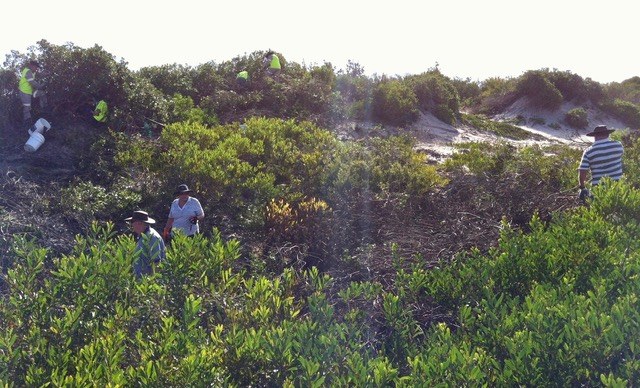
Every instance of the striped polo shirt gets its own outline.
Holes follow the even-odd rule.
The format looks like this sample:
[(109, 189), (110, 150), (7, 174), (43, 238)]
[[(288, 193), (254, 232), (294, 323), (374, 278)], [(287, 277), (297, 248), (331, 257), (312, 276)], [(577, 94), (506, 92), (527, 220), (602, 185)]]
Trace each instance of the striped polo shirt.
[(622, 165), (623, 146), (619, 141), (615, 141), (608, 139), (595, 140), (593, 144), (584, 151), (580, 165), (578, 170), (591, 170), (592, 180), (592, 185), (597, 185), (602, 177), (609, 177), (614, 180), (618, 180), (623, 176)]

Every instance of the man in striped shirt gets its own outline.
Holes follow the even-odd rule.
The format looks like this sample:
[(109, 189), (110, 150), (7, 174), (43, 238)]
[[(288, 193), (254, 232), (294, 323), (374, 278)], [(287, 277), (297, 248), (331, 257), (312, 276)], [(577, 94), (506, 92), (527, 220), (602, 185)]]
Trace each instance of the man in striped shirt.
[(604, 125), (598, 125), (592, 132), (585, 134), (594, 138), (594, 143), (584, 151), (579, 168), (580, 199), (585, 199), (590, 196), (589, 192), (585, 187), (588, 171), (591, 171), (591, 184), (595, 186), (599, 183), (602, 178), (609, 177), (614, 180), (618, 180), (623, 176), (622, 165), (623, 146), (620, 142), (609, 139), (609, 134), (613, 132), (613, 129), (609, 129)]

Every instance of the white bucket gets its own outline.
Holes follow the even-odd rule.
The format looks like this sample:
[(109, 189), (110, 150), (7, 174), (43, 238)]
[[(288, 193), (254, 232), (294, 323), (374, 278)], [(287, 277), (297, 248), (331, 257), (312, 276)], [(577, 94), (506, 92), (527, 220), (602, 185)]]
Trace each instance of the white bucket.
[(24, 150), (31, 153), (34, 152), (44, 143), (45, 139), (43, 135), (37, 132), (32, 132), (34, 133), (31, 133), (30, 137), (24, 146)]
[(42, 134), (50, 129), (51, 127), (50, 123), (45, 119), (43, 118), (39, 118), (31, 129), (27, 130), (30, 135), (35, 132), (41, 134)]

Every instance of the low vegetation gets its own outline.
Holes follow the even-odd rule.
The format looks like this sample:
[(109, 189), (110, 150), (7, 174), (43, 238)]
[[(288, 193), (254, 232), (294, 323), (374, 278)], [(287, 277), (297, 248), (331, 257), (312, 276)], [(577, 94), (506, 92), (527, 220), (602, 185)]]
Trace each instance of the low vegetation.
[[(638, 249), (640, 146), (636, 130), (615, 132), (625, 147), (625, 179), (593, 188), (594, 199), (585, 205), (576, 202), (576, 168), (582, 150), (563, 145), (516, 147), (505, 140), (538, 140), (512, 122), (495, 122), (489, 116), (524, 96), (542, 110), (567, 101), (595, 104), (631, 124), (637, 104), (634, 81), (603, 86), (570, 73), (544, 69), (528, 72), (518, 79), (450, 80), (435, 68), (417, 76), (368, 78), (356, 62), (337, 72), (331, 64), (307, 67), (281, 59), (285, 70), (273, 78), (263, 72), (261, 51), (218, 64), (212, 62), (193, 67), (170, 65), (131, 71), (98, 46), (86, 50), (73, 45), (57, 46), (42, 40), (26, 54), (11, 53), (0, 72), (0, 126), (6, 163), (0, 183), (0, 383), (7, 386), (200, 386), (414, 386), (424, 384), (454, 386), (628, 386), (640, 381), (638, 309), (640, 264)], [(204, 233), (193, 238), (175, 237), (154, 274), (137, 281), (131, 271), (135, 243), (122, 220), (135, 209), (146, 209), (162, 224), (176, 185), (187, 182), (205, 207)], [(58, 145), (24, 159), (9, 131), (19, 122), (15, 72), (26, 57), (36, 57), (44, 64), (54, 124), (66, 128), (47, 140)], [(493, 143), (463, 143), (442, 164), (415, 150), (415, 141), (402, 130), (423, 114), (432, 114), (445, 123), (468, 126), (501, 139)], [(395, 137), (372, 131), (368, 136), (338, 137), (333, 128), (347, 120), (366, 120), (382, 127), (398, 126)], [(96, 91), (114, 107), (108, 129), (95, 129), (85, 111)], [(584, 108), (567, 112), (566, 121), (577, 128), (585, 121)], [(235, 72), (247, 68), (252, 78), (246, 89), (235, 84)]]

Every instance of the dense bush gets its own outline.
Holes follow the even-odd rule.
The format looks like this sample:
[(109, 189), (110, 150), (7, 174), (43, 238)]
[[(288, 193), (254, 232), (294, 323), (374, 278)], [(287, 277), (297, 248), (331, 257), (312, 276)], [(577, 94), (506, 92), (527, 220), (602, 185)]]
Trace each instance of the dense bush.
[(417, 118), (419, 114), (418, 105), (418, 100), (413, 90), (405, 81), (396, 79), (384, 80), (376, 86), (373, 92), (372, 105), (372, 111), (373, 117), (384, 123), (401, 126), (414, 122)]
[(596, 82), (588, 78), (584, 79), (578, 75), (574, 74), (569, 71), (559, 71), (557, 70), (549, 71), (545, 69), (541, 71), (560, 92), (566, 101), (573, 101), (577, 103), (585, 103), (590, 102), (594, 104), (598, 104), (604, 99), (604, 91), (602, 86)]
[[(87, 49), (80, 48), (70, 43), (63, 45), (55, 45), (43, 40), (29, 49), (41, 64), (40, 77), (44, 83), (52, 118), (58, 122), (67, 122), (75, 118), (90, 119), (90, 112), (97, 101), (103, 99), (109, 103), (111, 113), (110, 124), (114, 128), (140, 130), (147, 119), (164, 122), (168, 115), (165, 97), (147, 79), (136, 76), (127, 67), (124, 61), (116, 62), (115, 58), (97, 45)], [(26, 59), (26, 55), (15, 53), (4, 63), (17, 73)]]
[(581, 129), (586, 128), (589, 122), (588, 121), (587, 111), (583, 108), (576, 108), (572, 109), (565, 114), (564, 121), (570, 126), (574, 128)]
[(459, 112), (459, 98), (455, 87), (452, 82), (437, 70), (434, 70), (429, 72), (414, 76), (407, 77), (406, 81), (410, 84), (418, 100), (419, 107), (424, 110), (431, 112), (442, 121), (454, 125), (456, 116)]
[(619, 99), (636, 104), (636, 105), (640, 105), (640, 77), (636, 76), (628, 79), (619, 83), (617, 82), (613, 82), (608, 84), (604, 87), (606, 96), (611, 100)]
[(153, 86), (167, 96), (172, 96), (178, 94), (194, 98), (195, 92), (193, 85), (193, 69), (183, 65), (174, 64), (172, 65), (167, 65), (147, 67), (143, 67), (138, 71), (138, 75), (149, 80)]
[(460, 106), (465, 107), (472, 107), (477, 106), (480, 102), (481, 90), (480, 86), (478, 82), (473, 81), (469, 78), (465, 79), (455, 78), (451, 80), (451, 82), (455, 89), (460, 100)]
[(338, 97), (336, 100), (337, 107), (347, 118), (351, 119), (368, 120), (372, 119), (370, 106), (373, 87), (373, 81), (364, 75), (364, 70), (359, 64), (349, 61), (345, 71), (339, 71), (336, 76), (336, 89), (338, 93)]
[(493, 133), (499, 136), (517, 140), (536, 139), (540, 139), (540, 136), (534, 134), (508, 122), (502, 122), (491, 120), (483, 115), (461, 114), (461, 123), (472, 126), (474, 128)]
[(536, 107), (550, 110), (557, 109), (563, 101), (563, 96), (559, 89), (548, 79), (547, 74), (543, 71), (528, 71), (520, 77), (518, 81), (517, 90), (518, 95), (522, 97), (528, 97), (532, 104)]
[(512, 145), (505, 143), (492, 144), (476, 143), (462, 143), (457, 145), (458, 151), (451, 156), (445, 163), (445, 168), (453, 171), (462, 169), (477, 175), (490, 174), (494, 179), (499, 180), (506, 174), (513, 174), (520, 179), (519, 185), (525, 190), (530, 186), (543, 184), (551, 186), (555, 190), (565, 190), (575, 185), (576, 173), (575, 169), (579, 161), (581, 151), (565, 146), (527, 146), (517, 150)]
[(474, 108), (478, 113), (485, 114), (495, 114), (502, 111), (514, 102), (516, 101), (519, 96), (516, 92), (517, 83), (517, 79), (505, 79), (496, 77), (492, 77), (483, 81), (480, 86), (481, 91), (480, 98), (480, 105)]
[(627, 125), (634, 128), (640, 128), (640, 106), (630, 102), (619, 99), (615, 99), (612, 103), (608, 103), (602, 104), (602, 109), (609, 113), (623, 122)]
[(18, 79), (15, 72), (7, 69), (0, 69), (0, 126), (8, 128), (11, 124), (19, 123), (22, 117), (22, 106), (18, 96), (17, 89)]
[[(640, 193), (622, 182), (607, 182), (595, 189), (591, 206), (564, 213), (547, 225), (534, 217), (526, 234), (504, 225), (498, 246), (486, 254), (473, 251), (431, 268), (418, 264), (408, 269), (396, 269), (389, 292), (378, 282), (340, 282), (313, 269), (300, 272), (288, 269), (270, 277), (237, 269), (242, 254), (237, 240), (223, 241), (215, 230), (211, 237), (176, 238), (155, 274), (138, 281), (131, 275), (134, 242), (128, 235), (116, 236), (112, 226), (94, 227), (88, 237), (78, 237), (73, 253), (47, 261), (47, 250), (19, 237), (13, 242), (14, 263), (2, 278), (6, 291), (0, 306), (0, 380), (18, 385), (71, 384), (128, 385), (266, 385), (295, 386), (299, 385), (414, 386), (422, 383), (462, 385), (628, 385), (640, 379), (637, 305), (639, 265), (636, 218), (640, 203)], [(412, 309), (427, 298), (437, 303), (440, 318), (426, 323)]]

